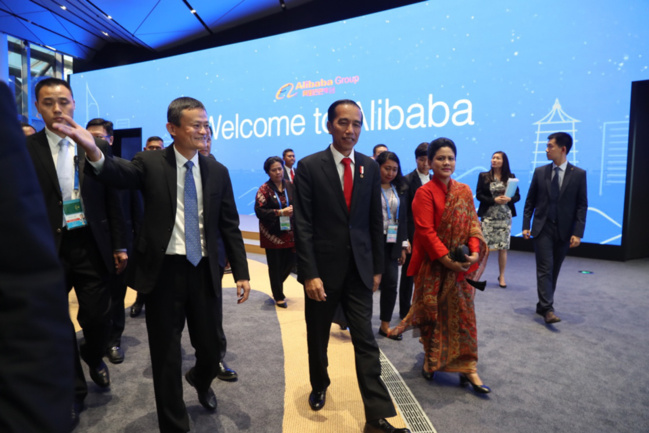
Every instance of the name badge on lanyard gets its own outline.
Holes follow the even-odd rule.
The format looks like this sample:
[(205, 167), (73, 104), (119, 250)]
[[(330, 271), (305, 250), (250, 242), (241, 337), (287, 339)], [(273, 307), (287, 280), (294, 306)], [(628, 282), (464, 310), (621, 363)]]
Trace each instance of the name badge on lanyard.
[(78, 169), (78, 157), (75, 155), (74, 160), (75, 171), (74, 188), (72, 192), (72, 199), (70, 200), (63, 201), (63, 212), (66, 223), (67, 230), (73, 230), (87, 226), (87, 222), (80, 197)]
[[(395, 222), (390, 221), (387, 226), (386, 243), (397, 243), (398, 222), (398, 218), (400, 203), (395, 187), (392, 184), (392, 191), (394, 195), (397, 200), (397, 206), (396, 213)], [(392, 216), (390, 208), (389, 200), (383, 189), (382, 190), (383, 197), (386, 203), (386, 208), (389, 221), (392, 219)]]
[[(279, 218), (280, 230), (283, 231), (290, 231), (291, 229), (290, 217), (288, 216), (280, 216)], [(289, 200), (288, 195), (285, 188), (283, 192), (286, 199), (286, 204), (288, 208), (289, 205)], [(276, 191), (275, 192), (276, 198), (278, 202), (280, 210), (282, 209), (282, 206), (280, 198)]]

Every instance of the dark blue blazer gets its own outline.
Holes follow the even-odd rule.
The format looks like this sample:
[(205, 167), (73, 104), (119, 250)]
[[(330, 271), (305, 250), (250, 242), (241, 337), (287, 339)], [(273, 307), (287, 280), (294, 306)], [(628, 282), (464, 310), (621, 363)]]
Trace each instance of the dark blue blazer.
[[(560, 191), (558, 203), (558, 218), (557, 222), (559, 235), (562, 241), (568, 241), (572, 235), (583, 239), (588, 205), (587, 194), (587, 183), (585, 170), (568, 163)], [(525, 203), (523, 222), (523, 230), (530, 230), (530, 221), (533, 215), (531, 234), (534, 238), (541, 232), (546, 221), (549, 208), (549, 202), (552, 174), (552, 163), (535, 169)]]
[(383, 225), (381, 208), (379, 168), (375, 161), (359, 152), (355, 152), (355, 166), (351, 210), (348, 211), (332, 151), (328, 148), (323, 151), (313, 154), (301, 159), (295, 175), (295, 195), (294, 204), (296, 227), (295, 234), (298, 265), (298, 280), (303, 284), (307, 279), (318, 278), (322, 279), (325, 291), (342, 286), (351, 259), (355, 264), (363, 282), (370, 291), (373, 286), (373, 275), (383, 273), (384, 247)]

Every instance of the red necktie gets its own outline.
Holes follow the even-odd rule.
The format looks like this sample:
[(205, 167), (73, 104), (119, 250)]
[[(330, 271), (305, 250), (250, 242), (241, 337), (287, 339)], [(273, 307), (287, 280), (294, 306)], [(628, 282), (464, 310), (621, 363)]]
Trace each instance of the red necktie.
[(351, 159), (348, 157), (344, 157), (341, 162), (344, 166), (343, 187), (344, 194), (346, 203), (349, 211), (351, 210), (351, 203), (353, 184), (352, 174), (351, 167)]
[(294, 171), (291, 167), (290, 173), (290, 177), (292, 184), (294, 180)]

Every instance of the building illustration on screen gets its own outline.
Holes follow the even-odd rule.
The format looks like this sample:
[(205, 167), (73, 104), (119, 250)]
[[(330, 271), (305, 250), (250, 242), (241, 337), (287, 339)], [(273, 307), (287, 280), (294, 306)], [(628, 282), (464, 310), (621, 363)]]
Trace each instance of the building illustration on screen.
[(531, 173), (539, 166), (547, 163), (546, 153), (545, 149), (547, 144), (547, 136), (552, 133), (560, 131), (569, 133), (573, 139), (573, 146), (568, 156), (569, 162), (574, 165), (578, 165), (577, 155), (578, 151), (576, 145), (578, 141), (576, 135), (577, 129), (575, 124), (581, 121), (568, 115), (562, 108), (558, 98), (557, 97), (550, 112), (540, 120), (533, 124), (537, 126), (535, 146), (533, 157)]

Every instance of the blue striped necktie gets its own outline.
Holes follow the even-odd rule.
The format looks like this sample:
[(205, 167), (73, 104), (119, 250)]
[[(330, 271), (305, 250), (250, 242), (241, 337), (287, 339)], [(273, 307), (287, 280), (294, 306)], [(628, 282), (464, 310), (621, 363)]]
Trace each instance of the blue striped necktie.
[(184, 198), (185, 243), (186, 251), (186, 256), (189, 262), (196, 266), (198, 265), (202, 257), (199, 226), (198, 207), (197, 192), (192, 171), (193, 165), (192, 161), (187, 161), (185, 165), (187, 169), (185, 177)]

